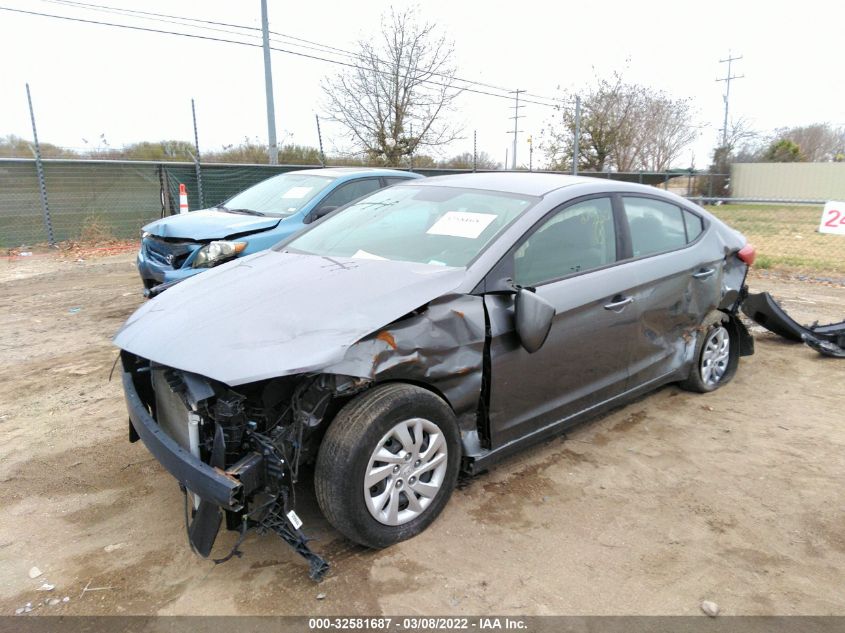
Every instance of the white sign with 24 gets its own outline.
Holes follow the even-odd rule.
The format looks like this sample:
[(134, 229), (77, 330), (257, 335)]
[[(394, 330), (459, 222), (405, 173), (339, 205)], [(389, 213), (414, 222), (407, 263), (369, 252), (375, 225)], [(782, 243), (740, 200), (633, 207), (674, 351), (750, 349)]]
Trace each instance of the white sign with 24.
[(845, 235), (845, 202), (837, 201), (829, 201), (824, 208), (819, 228), (819, 233), (829, 233)]

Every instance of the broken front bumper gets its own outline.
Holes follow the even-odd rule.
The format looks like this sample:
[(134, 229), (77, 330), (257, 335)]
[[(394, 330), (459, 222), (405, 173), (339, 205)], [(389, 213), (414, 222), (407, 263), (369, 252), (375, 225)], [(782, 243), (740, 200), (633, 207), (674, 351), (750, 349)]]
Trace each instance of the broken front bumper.
[(150, 414), (138, 394), (131, 373), (123, 371), (122, 377), (125, 396), (131, 425), (136, 435), (145, 445), (149, 451), (164, 468), (186, 488), (203, 500), (210, 502), (227, 510), (236, 512), (243, 509), (248, 496), (261, 485), (260, 477), (253, 476), (263, 471), (262, 458), (258, 453), (251, 453), (226, 471), (211, 466), (201, 461), (167, 435)]
[[(152, 455), (183, 487), (200, 499), (193, 521), (187, 524), (188, 538), (195, 552), (204, 557), (209, 555), (220, 526), (220, 509), (227, 511), (227, 517), (238, 516), (242, 519), (241, 540), (248, 526), (256, 527), (261, 532), (274, 531), (310, 564), (309, 576), (316, 581), (321, 580), (329, 570), (329, 564), (308, 548), (308, 538), (300, 531), (301, 522), (287, 507), (287, 494), (272, 509), (267, 502), (259, 509), (265, 509), (263, 516), (251, 518), (249, 504), (255, 495), (261, 494), (268, 480), (267, 470), (273, 470), (272, 459), (253, 450), (248, 452), (235, 463), (225, 470), (203, 462), (167, 434), (149, 412), (139, 393), (132, 372), (122, 371), (122, 380), (130, 421), (130, 441), (141, 440)], [(222, 435), (218, 428), (212, 453), (223, 450)], [(229, 556), (216, 562), (223, 562), (237, 552), (237, 544)]]

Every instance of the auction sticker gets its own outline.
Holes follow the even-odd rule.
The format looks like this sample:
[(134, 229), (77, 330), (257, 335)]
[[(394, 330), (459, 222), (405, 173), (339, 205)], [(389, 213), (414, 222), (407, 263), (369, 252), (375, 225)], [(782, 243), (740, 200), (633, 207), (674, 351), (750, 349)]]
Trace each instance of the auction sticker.
[(284, 199), (300, 199), (306, 196), (314, 187), (310, 187), (296, 186), (298, 187), (293, 187), (286, 191), (281, 197)]
[(829, 233), (845, 235), (845, 202), (837, 201), (828, 201), (824, 208), (819, 228), (819, 233)]
[(472, 239), (476, 239), (490, 224), (497, 216), (492, 214), (452, 211), (445, 214), (427, 230), (427, 234), (460, 237)]

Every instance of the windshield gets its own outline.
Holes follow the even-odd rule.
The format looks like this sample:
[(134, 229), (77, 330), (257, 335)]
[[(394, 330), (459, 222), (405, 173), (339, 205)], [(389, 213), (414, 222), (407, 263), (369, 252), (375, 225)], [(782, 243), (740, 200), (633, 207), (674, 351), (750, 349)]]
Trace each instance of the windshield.
[(341, 211), (287, 244), (281, 249), (327, 256), (395, 260), (464, 268), (507, 226), (533, 203), (536, 199), (496, 192), (429, 186), (398, 186), (376, 192)]
[(329, 177), (297, 173), (286, 173), (265, 180), (237, 194), (225, 202), (222, 206), (232, 210), (247, 210), (257, 212), (263, 215), (288, 216), (296, 213), (318, 194), (330, 185), (334, 178)]

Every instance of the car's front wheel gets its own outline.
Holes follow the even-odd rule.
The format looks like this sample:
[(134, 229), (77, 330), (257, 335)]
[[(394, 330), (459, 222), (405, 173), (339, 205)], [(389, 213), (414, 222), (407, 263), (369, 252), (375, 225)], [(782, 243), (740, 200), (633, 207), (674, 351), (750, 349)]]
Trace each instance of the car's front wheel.
[(448, 405), (435, 394), (413, 385), (395, 383), (374, 388), (350, 401), (333, 420), (322, 441), (315, 470), (315, 486), (318, 503), (330, 523), (348, 538), (369, 547), (382, 548), (419, 534), (437, 517), (447, 502), (455, 486), (460, 460), (460, 438), (454, 414)]
[(722, 313), (716, 313), (704, 321), (700, 329), (702, 333), (697, 342), (695, 357), (697, 362), (691, 369), (689, 377), (679, 385), (683, 388), (692, 391), (703, 393), (714, 391), (731, 380), (737, 369), (739, 357), (739, 341), (732, 337), (729, 317)]

